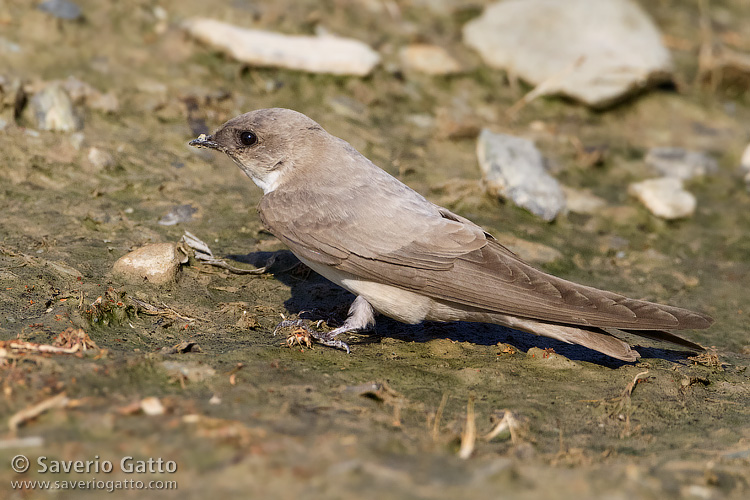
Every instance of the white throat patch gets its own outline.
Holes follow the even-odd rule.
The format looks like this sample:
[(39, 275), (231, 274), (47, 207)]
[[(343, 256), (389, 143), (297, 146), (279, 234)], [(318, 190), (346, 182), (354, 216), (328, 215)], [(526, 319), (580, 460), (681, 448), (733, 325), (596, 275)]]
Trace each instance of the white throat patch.
[(265, 181), (252, 176), (251, 178), (255, 184), (263, 190), (264, 194), (267, 194), (275, 190), (278, 186), (280, 182), (281, 173), (279, 170), (275, 170), (267, 174)]

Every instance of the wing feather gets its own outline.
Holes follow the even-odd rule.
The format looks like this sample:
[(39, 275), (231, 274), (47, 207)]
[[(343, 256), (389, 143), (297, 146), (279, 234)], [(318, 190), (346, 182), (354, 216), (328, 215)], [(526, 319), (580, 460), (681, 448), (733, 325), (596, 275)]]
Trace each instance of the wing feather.
[(488, 311), (548, 321), (589, 326), (647, 330), (705, 328), (713, 321), (707, 316), (683, 309), (629, 298), (555, 277), (531, 267), (472, 222), (432, 203), (369, 162), (364, 175), (360, 157), (353, 156), (335, 167), (338, 173), (337, 185), (310, 187), (308, 182), (286, 183), (297, 187), (268, 193), (262, 198), (259, 209), (264, 224), (296, 253), (304, 258), (374, 281), (417, 292), (434, 298)]

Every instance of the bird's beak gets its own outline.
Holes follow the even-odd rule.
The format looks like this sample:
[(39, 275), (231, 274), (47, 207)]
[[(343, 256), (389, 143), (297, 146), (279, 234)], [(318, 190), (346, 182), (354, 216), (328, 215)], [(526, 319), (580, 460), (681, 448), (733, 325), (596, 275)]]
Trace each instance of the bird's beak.
[(188, 144), (195, 147), (212, 149), (221, 150), (223, 149), (217, 142), (213, 140), (213, 136), (202, 134), (199, 137), (189, 142)]

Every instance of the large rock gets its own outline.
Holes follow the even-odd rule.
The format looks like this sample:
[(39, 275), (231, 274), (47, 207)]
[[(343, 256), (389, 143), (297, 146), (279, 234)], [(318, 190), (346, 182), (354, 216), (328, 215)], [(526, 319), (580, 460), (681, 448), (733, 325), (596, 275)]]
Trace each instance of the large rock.
[(559, 183), (549, 175), (544, 165), (543, 157), (532, 142), (526, 139), (503, 134), (495, 134), (483, 128), (477, 143), (477, 155), (487, 189), (493, 194), (511, 200), (517, 205), (526, 209), (547, 221), (553, 220), (566, 206), (565, 196)]
[(244, 28), (211, 19), (193, 18), (184, 22), (184, 27), (190, 35), (204, 43), (226, 52), (239, 61), (254, 65), (279, 67), (315, 73), (364, 76), (370, 73), (380, 60), (379, 54), (361, 41), (329, 35), (321, 36), (308, 36), (288, 35), (272, 32)]
[(478, 51), (487, 64), (515, 74), (534, 85), (544, 84), (544, 94), (564, 94), (595, 107), (605, 107), (648, 84), (669, 79), (672, 67), (670, 53), (661, 43), (659, 31), (651, 20), (636, 3), (629, 0), (506, 0), (489, 6), (480, 17), (466, 24), (463, 30), (464, 41)]

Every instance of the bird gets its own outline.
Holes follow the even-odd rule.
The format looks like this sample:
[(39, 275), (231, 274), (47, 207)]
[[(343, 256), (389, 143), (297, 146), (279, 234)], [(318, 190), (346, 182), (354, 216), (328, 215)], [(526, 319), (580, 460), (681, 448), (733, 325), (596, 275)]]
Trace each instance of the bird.
[(615, 333), (619, 331), (675, 344), (695, 352), (705, 348), (668, 330), (706, 329), (714, 322), (710, 316), (682, 308), (635, 299), (553, 276), (531, 266), (475, 223), (432, 202), (370, 161), (344, 140), (328, 133), (317, 122), (300, 112), (283, 108), (258, 109), (228, 120), (211, 135), (202, 134), (188, 143), (192, 146), (217, 150), (227, 155), (263, 192), (257, 209), (262, 222), (303, 264), (356, 296), (341, 327), (325, 332), (309, 332), (319, 343), (349, 351), (348, 345), (336, 337), (344, 333), (360, 331), (374, 326), (376, 312), (407, 324), (464, 321), (496, 324), (582, 346), (626, 362), (636, 361), (641, 355)]

